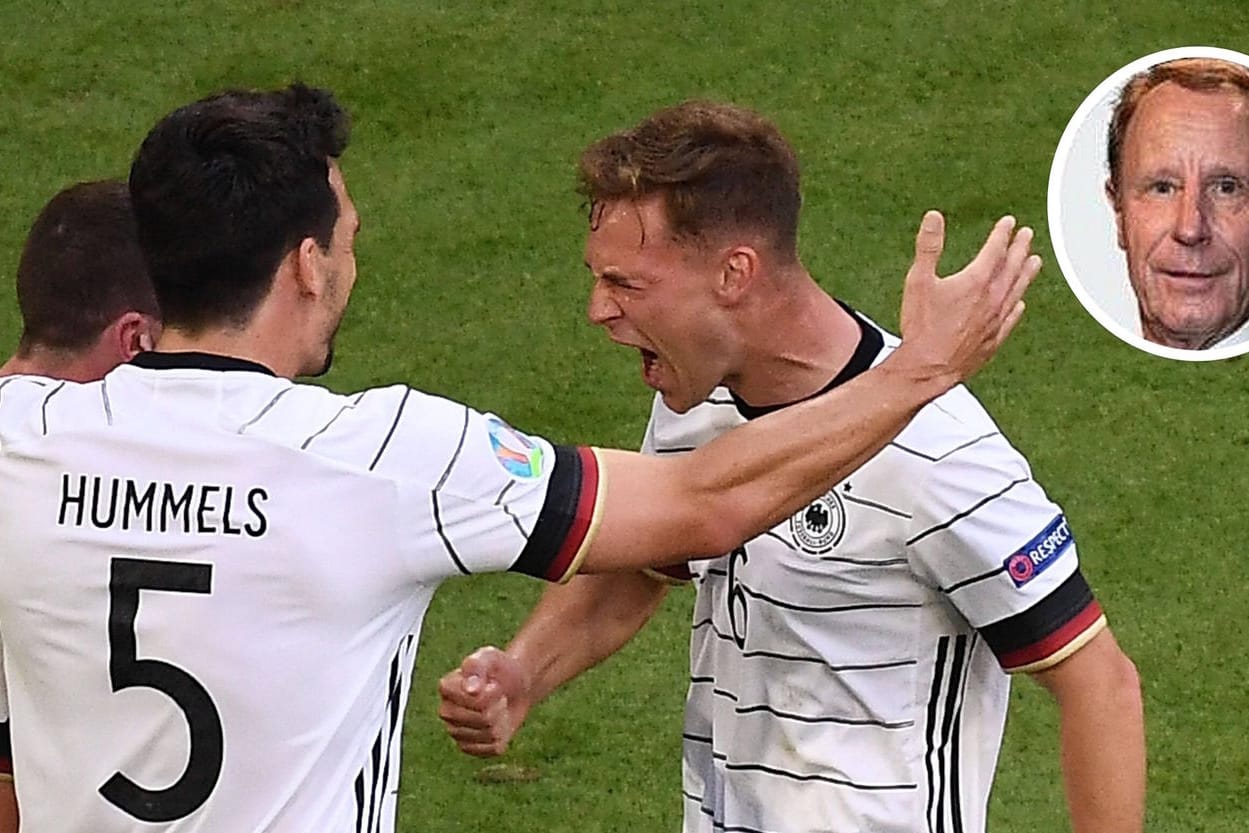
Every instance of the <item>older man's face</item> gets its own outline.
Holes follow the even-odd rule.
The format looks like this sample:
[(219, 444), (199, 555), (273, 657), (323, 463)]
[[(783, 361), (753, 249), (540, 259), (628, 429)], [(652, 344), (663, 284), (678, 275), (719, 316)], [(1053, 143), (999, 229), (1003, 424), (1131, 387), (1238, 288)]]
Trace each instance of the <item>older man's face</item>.
[(1145, 94), (1130, 122), (1123, 143), (1120, 184), (1117, 190), (1107, 186), (1115, 209), (1120, 246), (1126, 252), (1130, 281), (1138, 300), (1144, 335), (1150, 341), (1178, 348), (1199, 349), (1211, 346), (1249, 320), (1249, 97), (1232, 89), (1198, 92), (1167, 82)]

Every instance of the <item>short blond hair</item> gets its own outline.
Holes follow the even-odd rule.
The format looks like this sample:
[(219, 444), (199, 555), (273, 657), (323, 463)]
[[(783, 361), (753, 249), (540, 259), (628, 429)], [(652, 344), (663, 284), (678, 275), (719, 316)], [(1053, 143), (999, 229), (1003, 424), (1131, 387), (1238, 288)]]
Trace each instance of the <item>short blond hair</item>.
[(605, 201), (662, 195), (671, 232), (678, 238), (696, 238), (723, 231), (748, 231), (760, 233), (772, 244), (776, 254), (789, 259), (796, 259), (798, 218), (801, 205), (799, 165), (793, 149), (772, 122), (750, 109), (730, 104), (693, 100), (657, 111), (632, 128), (598, 139), (583, 152), (578, 167), (579, 191), (589, 199), (592, 209)]

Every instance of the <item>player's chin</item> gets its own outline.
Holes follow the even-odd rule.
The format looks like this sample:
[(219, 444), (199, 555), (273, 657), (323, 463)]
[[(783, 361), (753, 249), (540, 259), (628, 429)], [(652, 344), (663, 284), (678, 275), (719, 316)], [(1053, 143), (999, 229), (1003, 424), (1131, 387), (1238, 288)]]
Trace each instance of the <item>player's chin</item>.
[(656, 388), (665, 405), (668, 409), (678, 414), (683, 414), (692, 409), (695, 405), (699, 404), (702, 400), (693, 398), (687, 393), (668, 389), (662, 389)]
[(334, 348), (332, 344), (327, 347), (323, 360), (318, 365), (314, 365), (314, 370), (304, 375), (314, 378), (326, 375), (332, 367), (334, 358)]
[(712, 394), (714, 386), (701, 386), (677, 385), (657, 389), (661, 396), (666, 407), (675, 413), (683, 414), (706, 401)]

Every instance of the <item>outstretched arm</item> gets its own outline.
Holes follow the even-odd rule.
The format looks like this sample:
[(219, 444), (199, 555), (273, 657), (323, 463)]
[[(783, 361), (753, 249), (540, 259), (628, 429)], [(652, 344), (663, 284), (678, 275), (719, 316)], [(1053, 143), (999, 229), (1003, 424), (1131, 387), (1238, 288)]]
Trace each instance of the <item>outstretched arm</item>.
[(1144, 827), (1146, 763), (1143, 709), (1140, 685), (1136, 670), (1107, 627), (1067, 659), (1032, 676), (1056, 698), (1061, 714), (1061, 741), (1062, 769), (1074, 833), (1141, 833)]
[(1022, 315), (1022, 294), (1041, 266), (1039, 258), (1030, 254), (1031, 229), (1014, 232), (1014, 218), (1000, 219), (975, 259), (957, 275), (941, 280), (935, 274), (945, 234), (940, 214), (928, 212), (917, 238), (915, 259), (907, 277), (902, 314), (903, 343), (884, 363), (830, 392), (738, 427), (691, 453), (669, 458), (655, 458), (618, 451), (598, 451), (604, 485), (597, 515), (598, 528), (581, 565), (582, 572), (625, 570), (723, 554), (781, 521), (858, 468), (888, 443), (922, 406), (971, 374), (989, 359)]

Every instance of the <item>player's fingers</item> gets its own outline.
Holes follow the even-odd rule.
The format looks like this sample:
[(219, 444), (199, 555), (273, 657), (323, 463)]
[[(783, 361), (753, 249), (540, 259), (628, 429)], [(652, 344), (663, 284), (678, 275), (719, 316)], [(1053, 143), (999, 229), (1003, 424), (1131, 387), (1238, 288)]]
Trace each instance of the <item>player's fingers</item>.
[(1005, 300), (1010, 296), (1021, 276), (1026, 259), (1031, 254), (1031, 245), (1034, 238), (1033, 230), (1027, 226), (1017, 229), (1010, 241), (1007, 250), (1000, 266), (992, 278), (993, 282), (989, 297), (995, 302), (1001, 303), (1003, 309), (1009, 308)]
[(1022, 300), (1018, 300), (1004, 319), (998, 333), (997, 342), (1000, 345), (1020, 321), (1025, 311), (1025, 304)]
[(463, 687), (466, 694), (476, 695), (483, 691), (491, 680), (496, 679), (498, 675), (499, 657), (504, 653), (494, 646), (484, 646), (465, 657), (461, 664), (459, 671), (463, 678)]
[(446, 674), (439, 680), (438, 689), (441, 701), (445, 703), (452, 703), (467, 707), (471, 706), (475, 701), (477, 693), (466, 690), (464, 676), (460, 670), (456, 669)]
[(494, 742), (497, 738), (496, 734), (488, 728), (481, 728), (458, 725), (447, 725), (447, 734), (458, 744), (471, 743), (487, 743)]
[(472, 743), (477, 744), (491, 744), (505, 742), (510, 739), (510, 734), (499, 727), (477, 728), (462, 726), (448, 726), (447, 731), (449, 736), (458, 744)]
[(516, 658), (495, 647), (487, 646), (473, 653), (461, 664), (461, 671), (478, 681), (473, 688), (482, 693), (478, 696), (486, 697), (486, 691), (493, 688), (490, 698), (505, 697), (522, 698), (527, 694), (529, 683), (526, 672)]
[(439, 717), (449, 728), (480, 729), (489, 729), (492, 724), (491, 712), (479, 708), (467, 707), (444, 700), (439, 707)]
[(493, 646), (484, 646), (465, 657), (460, 666), (460, 670), (466, 677), (473, 676), (483, 680), (491, 678), (499, 664), (499, 657), (503, 652)]
[(1012, 309), (1015, 304), (1019, 303), (1034, 279), (1037, 277), (1043, 265), (1043, 259), (1038, 254), (1030, 254), (1024, 260), (1015, 277), (1014, 282), (1005, 296), (1003, 307)]
[(1016, 222), (1014, 217), (1007, 215), (997, 221), (976, 256), (960, 274), (969, 274), (987, 280), (995, 274), (1006, 255)]
[(467, 736), (457, 737), (452, 734), (452, 740), (462, 752), (479, 757), (490, 757), (499, 755), (505, 752), (509, 743), (509, 739), (503, 739), (485, 736)]
[(907, 284), (934, 279), (944, 245), (945, 229), (944, 217), (939, 211), (929, 210), (923, 217), (916, 237), (915, 248), (915, 256), (911, 267), (907, 274)]

